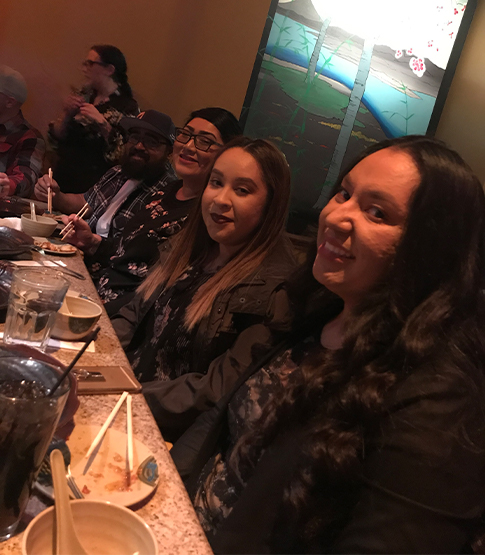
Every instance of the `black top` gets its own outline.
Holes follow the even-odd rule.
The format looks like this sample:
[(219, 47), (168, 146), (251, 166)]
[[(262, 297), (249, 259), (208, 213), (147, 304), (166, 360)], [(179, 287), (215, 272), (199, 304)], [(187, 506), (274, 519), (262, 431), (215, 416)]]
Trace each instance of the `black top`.
[[(199, 287), (209, 279), (212, 274), (207, 273), (199, 266), (190, 267), (168, 291), (162, 292), (139, 326), (132, 341), (136, 348), (129, 347), (126, 352), (138, 381), (145, 382), (155, 380), (173, 380), (191, 371), (194, 354), (195, 339), (198, 327), (194, 326), (191, 331), (186, 328), (184, 320), (186, 311)], [(221, 353), (213, 351), (217, 339), (214, 338), (204, 347), (210, 361)]]
[(236, 444), (258, 421), (265, 406), (274, 395), (283, 390), (291, 373), (296, 370), (304, 357), (315, 351), (324, 350), (319, 342), (312, 338), (292, 349), (289, 349), (275, 358), (266, 366), (257, 372), (239, 388), (228, 405), (228, 431), (227, 446), (214, 454), (205, 466), (199, 480), (199, 487), (194, 502), (195, 509), (204, 530), (213, 534), (232, 511), (246, 485), (247, 480), (251, 475), (252, 468), (241, 462), (237, 452), (232, 453)]
[[(241, 468), (237, 459), (230, 460), (231, 446), (244, 430), (234, 425), (233, 409), (250, 406), (251, 380), (263, 379), (265, 370), (256, 373), (232, 393), (229, 410), (225, 401), (199, 418), (174, 446), (171, 453), (178, 470), (191, 482), (191, 469), (197, 470), (197, 453), (203, 452), (209, 462), (199, 484), (196, 506), (215, 553), (281, 553), (285, 552), (344, 553), (467, 553), (485, 511), (485, 419), (483, 405), (485, 390), (483, 369), (478, 367), (465, 373), (448, 362), (449, 357), (445, 352), (440, 359), (416, 370), (390, 392), (386, 413), (380, 423), (380, 433), (364, 447), (362, 482), (356, 485), (357, 501), (348, 506), (347, 518), (331, 531), (331, 539), (322, 531), (311, 545), (302, 546), (291, 527), (277, 526), (285, 489), (298, 465), (306, 430), (294, 421), (277, 435), (251, 468)], [(313, 491), (312, 503), (325, 503), (325, 491)], [(270, 395), (279, 381), (277, 372), (267, 383)], [(278, 530), (277, 543), (274, 534)]]
[[(111, 126), (111, 130), (107, 138), (103, 136), (99, 124), (89, 119), (73, 116), (68, 122), (63, 137), (57, 138), (53, 133), (52, 124), (50, 124), (49, 139), (57, 151), (58, 159), (54, 167), (54, 177), (63, 193), (84, 193), (97, 182), (106, 172), (110, 168), (118, 163), (123, 149), (123, 131), (118, 124), (122, 117), (126, 116), (137, 115), (139, 111), (137, 102), (131, 97), (121, 93), (117, 90), (110, 96), (108, 101), (96, 105), (97, 110), (102, 114)], [(85, 97), (86, 102), (93, 103), (97, 92), (83, 88), (80, 94)]]

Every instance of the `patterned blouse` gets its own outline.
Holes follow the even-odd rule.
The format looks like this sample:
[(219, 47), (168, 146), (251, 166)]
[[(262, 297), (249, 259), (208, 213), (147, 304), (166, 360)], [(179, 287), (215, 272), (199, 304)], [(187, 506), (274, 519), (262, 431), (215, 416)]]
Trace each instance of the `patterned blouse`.
[(298, 369), (303, 359), (324, 351), (318, 339), (311, 338), (286, 351), (267, 366), (259, 370), (240, 387), (234, 395), (228, 406), (228, 423), (229, 435), (228, 448), (223, 452), (219, 452), (208, 461), (200, 475), (198, 490), (194, 502), (194, 506), (203, 529), (207, 532), (214, 533), (223, 520), (229, 515), (244, 489), (253, 469), (245, 466), (236, 454), (232, 455), (235, 446), (242, 436), (248, 432), (260, 418), (264, 407), (274, 395), (283, 390), (291, 374)]
[[(106, 172), (109, 168), (119, 163), (123, 150), (124, 136), (122, 128), (118, 124), (123, 116), (136, 116), (139, 112), (138, 104), (133, 98), (116, 90), (107, 101), (96, 105), (97, 109), (112, 127), (107, 138), (103, 135), (100, 125), (88, 118), (78, 117), (72, 117), (67, 124), (64, 136), (60, 138), (55, 136), (52, 122), (49, 126), (49, 139), (53, 147), (57, 151), (58, 159), (53, 169), (55, 178), (63, 193), (83, 193), (95, 184)], [(78, 92), (87, 102), (93, 104), (96, 97), (96, 91), (86, 88)]]
[[(171, 380), (191, 371), (193, 364), (195, 337), (197, 333), (197, 325), (191, 331), (187, 330), (184, 320), (186, 311), (199, 287), (210, 278), (212, 274), (206, 272), (199, 266), (193, 266), (186, 271), (168, 291), (162, 292), (138, 328), (127, 352), (133, 370), (138, 380), (142, 382), (157, 380)], [(214, 353), (215, 341), (204, 345), (204, 352), (211, 360), (220, 353)]]
[(175, 197), (183, 182), (179, 180), (165, 185), (155, 192), (145, 198), (143, 205), (125, 223), (123, 230), (118, 238), (109, 238), (103, 240), (95, 255), (86, 258), (86, 264), (97, 287), (98, 293), (105, 304), (106, 310), (111, 303), (110, 314), (116, 312), (120, 307), (112, 303), (127, 293), (134, 291), (146, 277), (149, 268), (158, 258), (160, 245), (181, 230), (196, 199), (180, 201)]

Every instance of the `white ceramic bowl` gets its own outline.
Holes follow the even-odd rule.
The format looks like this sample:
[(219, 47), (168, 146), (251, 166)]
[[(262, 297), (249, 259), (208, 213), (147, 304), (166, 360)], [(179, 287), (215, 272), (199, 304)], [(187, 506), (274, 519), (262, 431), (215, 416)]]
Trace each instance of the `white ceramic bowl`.
[[(141, 555), (158, 555), (157, 541), (152, 531), (142, 518), (132, 511), (122, 506), (104, 501), (92, 501), (83, 499), (71, 501), (75, 527), (79, 540), (89, 555), (132, 555), (137, 552)], [(41, 513), (31, 521), (24, 533), (22, 544), (22, 555), (53, 555), (54, 522), (55, 518), (54, 507), (50, 507)]]
[(21, 214), (21, 220), (22, 230), (26, 233), (31, 236), (48, 237), (52, 235), (58, 224), (59, 223), (51, 218), (42, 216), (37, 216), (37, 221), (32, 221), (31, 214)]
[(56, 316), (56, 320), (51, 335), (53, 337), (68, 341), (74, 341), (82, 339), (92, 330), (102, 314), (102, 310), (99, 305), (87, 299), (79, 297), (71, 296), (67, 294), (61, 307)]

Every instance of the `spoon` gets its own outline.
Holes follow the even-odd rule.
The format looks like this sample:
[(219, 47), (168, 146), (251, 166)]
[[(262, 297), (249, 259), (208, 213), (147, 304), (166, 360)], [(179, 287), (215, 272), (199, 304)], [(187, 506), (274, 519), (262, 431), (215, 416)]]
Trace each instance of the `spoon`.
[(56, 449), (50, 453), (50, 460), (55, 496), (56, 534), (56, 555), (69, 555), (73, 554), (82, 555), (88, 554), (80, 543), (75, 531), (68, 490), (65, 471), (64, 459), (60, 450)]

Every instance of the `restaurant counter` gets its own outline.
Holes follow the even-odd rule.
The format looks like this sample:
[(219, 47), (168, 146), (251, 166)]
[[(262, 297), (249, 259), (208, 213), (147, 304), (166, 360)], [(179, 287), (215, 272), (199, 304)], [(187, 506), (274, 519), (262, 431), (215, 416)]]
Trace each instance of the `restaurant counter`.
[[(135, 437), (149, 448), (157, 460), (159, 475), (159, 483), (154, 495), (147, 501), (135, 507), (136, 513), (148, 523), (157, 538), (160, 553), (196, 555), (212, 553), (188, 496), (174, 465), (158, 428), (141, 394), (134, 394), (133, 399), (133, 432)], [(95, 345), (95, 353), (85, 352), (76, 366), (130, 366), (104, 310), (99, 322), (101, 330)], [(119, 398), (118, 395), (80, 395), (80, 406), (75, 416), (75, 424), (80, 425), (88, 424), (102, 425)], [(88, 296), (100, 302), (93, 284), (90, 278), (84, 281), (68, 277), (72, 289)], [(22, 532), (0, 545), (0, 554), (21, 554)], [(73, 257), (63, 257), (62, 261), (71, 269), (89, 276), (81, 256), (77, 254)], [(37, 513), (48, 501), (38, 493), (34, 493), (27, 508), (26, 516)], [(46, 351), (62, 362), (68, 364), (76, 354), (73, 350), (60, 349), (56, 351)], [(111, 426), (124, 432), (126, 428), (126, 402)], [(34, 254), (35, 260), (47, 260), (40, 255)], [(59, 256), (53, 256), (51, 260), (61, 260)]]

